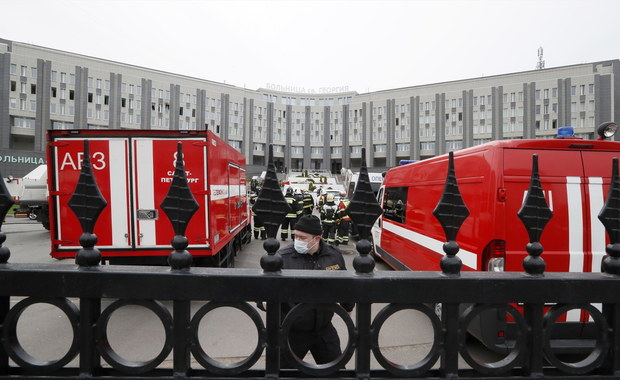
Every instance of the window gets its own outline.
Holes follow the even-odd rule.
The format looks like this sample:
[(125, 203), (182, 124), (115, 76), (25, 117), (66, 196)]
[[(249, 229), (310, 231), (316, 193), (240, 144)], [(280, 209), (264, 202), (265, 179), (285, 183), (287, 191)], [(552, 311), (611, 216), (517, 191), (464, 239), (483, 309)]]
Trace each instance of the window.
[(88, 103), (92, 103), (93, 101), (93, 95), (92, 93), (88, 93)]
[(69, 84), (75, 84), (75, 74), (71, 73), (69, 75)]
[(585, 95), (585, 85), (580, 85), (580, 95)]
[(26, 77), (27, 75), (27, 67), (25, 66), (21, 66), (21, 70), (20, 73), (22, 77)]
[(57, 94), (57, 88), (55, 87), (51, 87), (51, 94), (53, 98), (56, 98)]
[(31, 89), (30, 93), (34, 95), (36, 95), (36, 84), (31, 84)]
[(61, 78), (60, 82), (62, 83), (66, 83), (67, 79), (66, 77), (66, 73), (62, 72), (61, 73)]
[(589, 94), (593, 94), (594, 92), (594, 84), (589, 84), (588, 87), (588, 92)]
[(96, 79), (96, 87), (97, 89), (101, 89), (102, 87), (102, 80), (100, 79)]
[(16, 91), (16, 81), (11, 81), (11, 84), (10, 91), (14, 91), (12, 92)]
[(386, 187), (382, 205), (384, 218), (400, 223), (406, 223), (405, 219), (406, 215), (405, 211), (407, 203), (408, 187)]
[(56, 82), (58, 78), (56, 77), (58, 77), (57, 73), (58, 75), (57, 71), (52, 71), (51, 74), (51, 81)]
[(74, 90), (69, 90), (69, 98), (70, 100), (74, 100), (75, 94)]
[(11, 64), (10, 67), (10, 74), (12, 75), (16, 75), (17, 73), (17, 65), (15, 64)]
[(88, 88), (93, 88), (94, 86), (94, 81), (93, 77), (88, 77), (87, 82)]

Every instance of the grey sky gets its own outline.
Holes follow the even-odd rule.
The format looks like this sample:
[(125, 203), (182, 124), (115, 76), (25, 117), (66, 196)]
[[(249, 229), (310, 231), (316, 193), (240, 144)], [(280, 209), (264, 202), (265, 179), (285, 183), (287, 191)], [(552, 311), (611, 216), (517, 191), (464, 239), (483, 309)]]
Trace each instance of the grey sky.
[(551, 1), (545, 0), (517, 1), (424, 1), (362, 0), (354, 1), (285, 1), (113, 0), (0, 0), (0, 7), (5, 15), (0, 23), (0, 37), (72, 52), (255, 89), (271, 84), (311, 89), (347, 85), (351, 91), (365, 92), (535, 69), (538, 49), (542, 45), (547, 67), (620, 58), (620, 44), (617, 25), (620, 3), (616, 0)]

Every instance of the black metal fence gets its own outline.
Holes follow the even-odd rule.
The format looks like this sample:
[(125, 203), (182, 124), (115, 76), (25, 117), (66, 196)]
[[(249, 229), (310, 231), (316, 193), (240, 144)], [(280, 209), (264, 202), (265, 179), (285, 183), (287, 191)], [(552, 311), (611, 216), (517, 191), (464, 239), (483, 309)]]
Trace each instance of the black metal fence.
[[(190, 268), (191, 257), (182, 233), (194, 207), (185, 187), (182, 164), (178, 163), (171, 191), (163, 206), (176, 227), (169, 267), (99, 266), (100, 256), (91, 228), (105, 202), (101, 199), (87, 161), (83, 165), (82, 177), (71, 204), (84, 229), (75, 266), (11, 264), (5, 234), (0, 231), (0, 319), (1, 323), (0, 378), (180, 378), (291, 378), (295, 377), (366, 378), (435, 378), (448, 377), (489, 378), (522, 377), (575, 378), (620, 378), (620, 244), (618, 163), (615, 159), (612, 185), (601, 219), (607, 228), (611, 242), (603, 263), (605, 273), (544, 273), (544, 256), (538, 239), (550, 215), (540, 188), (535, 159), (531, 186), (520, 216), (531, 235), (523, 273), (460, 272), (456, 234), (468, 212), (460, 197), (451, 156), (445, 192), (435, 212), (446, 233), (445, 255), (441, 272), (375, 272), (368, 239), (357, 242), (358, 255), (354, 261), (355, 272), (282, 270), (277, 239), (270, 238), (263, 244), (267, 253), (261, 260), (262, 270), (240, 269)], [(344, 322), (348, 334), (342, 355), (333, 362), (318, 366), (295, 359), (296, 369), (280, 369), (281, 352), (288, 353), (287, 336), (294, 316), (314, 307), (330, 307)], [(125, 359), (111, 347), (107, 333), (107, 326), (113, 313), (125, 305), (140, 305), (152, 311), (162, 323), (166, 339), (160, 353), (148, 361), (136, 362)], [(251, 354), (237, 363), (221, 363), (207, 354), (198, 337), (199, 325), (208, 313), (220, 307), (233, 307), (246, 314), (255, 325), (258, 340)], [(53, 304), (65, 314), (73, 333), (69, 349), (56, 360), (46, 361), (31, 357), (20, 344), (17, 326), (23, 311), (32, 304)], [(379, 336), (387, 320), (401, 310), (416, 310), (426, 316), (432, 329), (433, 342), (425, 357), (407, 364), (395, 364), (381, 350)], [(516, 327), (515, 341), (506, 356), (495, 362), (483, 362), (469, 352), (466, 340), (469, 323), (490, 307), (511, 315)], [(591, 316), (596, 332), (591, 350), (576, 362), (566, 362), (550, 348), (551, 331), (559, 316), (570, 309), (585, 309)], [(373, 199), (364, 163), (358, 188), (348, 211), (364, 238), (381, 210)], [(270, 164), (267, 179), (254, 209), (265, 217), (269, 236), (273, 238), (285, 206), (275, 178), (275, 171)], [(0, 194), (0, 221), (5, 216), (11, 202), (5, 189)], [(285, 318), (281, 318), (282, 303), (300, 303)], [(340, 302), (356, 303), (353, 317), (336, 305)], [(267, 306), (265, 319), (257, 312), (254, 302), (262, 302)], [(441, 319), (426, 304), (443, 304)], [(189, 307), (194, 300), (206, 302), (194, 314)], [(374, 304), (387, 304), (374, 318), (370, 308)], [(172, 356), (173, 368), (163, 368), (163, 360)], [(265, 359), (264, 369), (255, 369), (260, 357)], [(381, 368), (370, 368), (373, 355)], [(79, 367), (66, 367), (79, 356)], [(512, 307), (513, 302), (523, 306), (523, 314)], [(459, 356), (468, 364), (467, 368), (459, 368)], [(590, 303), (602, 303), (602, 312), (592, 307)], [(161, 302), (171, 301), (172, 313)], [(103, 309), (102, 301), (113, 301)], [(352, 358), (353, 368), (345, 368)], [(545, 305), (556, 304), (546, 312)], [(11, 308), (11, 299), (19, 301)]]

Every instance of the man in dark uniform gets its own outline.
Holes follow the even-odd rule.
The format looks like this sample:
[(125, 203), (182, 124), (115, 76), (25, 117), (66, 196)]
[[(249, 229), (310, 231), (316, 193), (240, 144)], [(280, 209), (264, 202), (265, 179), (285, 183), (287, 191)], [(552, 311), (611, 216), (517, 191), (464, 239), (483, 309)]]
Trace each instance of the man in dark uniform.
[[(323, 242), (321, 238), (322, 230), (319, 218), (313, 215), (303, 215), (295, 226), (295, 237), (294, 244), (285, 247), (279, 251), (283, 260), (283, 269), (336, 270), (346, 270), (345, 262), (340, 251), (331, 245)], [(310, 350), (317, 364), (324, 364), (333, 361), (341, 355), (340, 340), (336, 330), (332, 323), (333, 311), (317, 308), (297, 318), (293, 324), (289, 336), (289, 344), (294, 354), (302, 360)], [(283, 318), (290, 310), (295, 304), (282, 304)], [(353, 309), (354, 305), (343, 303), (342, 307), (349, 312)]]
[(311, 195), (309, 191), (304, 191), (303, 194), (303, 202), (304, 214), (308, 215), (313, 213), (314, 206), (314, 200), (312, 195)]
[(290, 208), (290, 212), (286, 214), (282, 222), (281, 229), (281, 237), (282, 241), (286, 241), (290, 231), (291, 237), (294, 241), (294, 228), (297, 217), (298, 204), (294, 197), (293, 190), (291, 187), (288, 187), (284, 198)]

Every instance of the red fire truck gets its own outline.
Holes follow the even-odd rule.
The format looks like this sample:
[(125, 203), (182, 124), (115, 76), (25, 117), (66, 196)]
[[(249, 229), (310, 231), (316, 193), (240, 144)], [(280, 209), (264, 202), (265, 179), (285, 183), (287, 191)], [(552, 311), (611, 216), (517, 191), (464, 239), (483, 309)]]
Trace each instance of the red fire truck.
[(244, 156), (210, 131), (98, 130), (50, 130), (48, 134), (48, 179), (50, 214), (51, 256), (57, 258), (73, 258), (80, 247), (78, 240), (81, 234), (80, 223), (67, 204), (78, 182), (83, 156), (84, 140), (89, 140), (91, 161), (95, 179), (108, 205), (101, 214), (94, 229), (104, 261), (112, 263), (163, 264), (172, 250), (171, 241), (174, 235), (172, 225), (160, 206), (169, 189), (175, 168), (178, 142), (182, 142), (183, 160), (189, 187), (200, 207), (187, 226), (188, 249), (194, 257), (194, 265), (233, 266), (235, 254), (243, 244), (249, 242), (251, 229), (248, 212)]
[[(496, 141), (454, 152), (455, 171), (461, 194), (470, 214), (459, 231), (457, 238), (460, 248), (458, 255), (463, 263), (463, 271), (523, 271), (522, 262), (527, 253), (524, 248), (529, 241), (527, 232), (517, 215), (528, 190), (532, 167), (532, 155), (537, 153), (541, 183), (548, 204), (554, 214), (541, 236), (547, 271), (562, 272), (588, 272), (601, 270), (601, 261), (605, 254), (606, 236), (604, 228), (597, 216), (603, 206), (610, 182), (613, 157), (620, 157), (620, 143), (601, 139), (594, 141), (570, 137), (550, 140), (510, 140)], [(442, 248), (445, 238), (443, 229), (432, 213), (443, 193), (448, 167), (448, 155), (435, 157), (388, 170), (378, 196), (384, 211), (373, 229), (373, 252), (396, 270), (413, 270), (440, 271), (439, 261), (445, 255)], [(477, 326), (484, 326), (473, 333), (488, 346), (500, 350), (506, 347), (505, 320), (495, 321), (484, 321)], [(587, 312), (573, 309), (566, 317), (566, 321), (588, 321)], [(606, 127), (616, 128), (614, 123), (606, 123)]]

